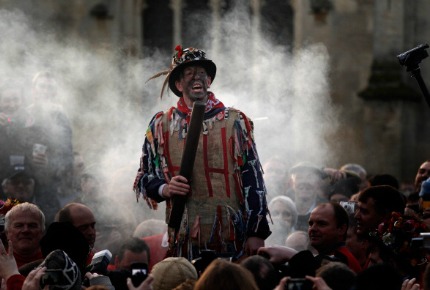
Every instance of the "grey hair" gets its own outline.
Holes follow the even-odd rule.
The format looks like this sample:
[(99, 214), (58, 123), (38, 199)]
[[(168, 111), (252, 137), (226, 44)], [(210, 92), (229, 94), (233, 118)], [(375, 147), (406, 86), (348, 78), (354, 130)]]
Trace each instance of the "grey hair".
[(20, 203), (14, 206), (6, 213), (5, 218), (5, 222), (4, 227), (7, 232), (10, 225), (12, 219), (13, 221), (13, 216), (18, 212), (28, 212), (36, 214), (39, 216), (39, 221), (42, 231), (45, 231), (45, 216), (44, 214), (37, 205), (27, 202), (23, 202), (25, 203)]

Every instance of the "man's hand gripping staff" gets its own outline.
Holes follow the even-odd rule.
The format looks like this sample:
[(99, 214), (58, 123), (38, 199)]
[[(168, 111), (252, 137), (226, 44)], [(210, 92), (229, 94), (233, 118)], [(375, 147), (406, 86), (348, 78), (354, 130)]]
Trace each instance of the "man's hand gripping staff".
[[(188, 182), (190, 182), (200, 135), (204, 118), (204, 114), (206, 105), (205, 102), (197, 101), (193, 105), (193, 109), (191, 115), (190, 123), (188, 128), (185, 146), (182, 157), (181, 162), (179, 176), (185, 177)], [(172, 195), (172, 207), (168, 224), (170, 228), (174, 228), (176, 233), (178, 232), (181, 223), (187, 197), (182, 195)]]

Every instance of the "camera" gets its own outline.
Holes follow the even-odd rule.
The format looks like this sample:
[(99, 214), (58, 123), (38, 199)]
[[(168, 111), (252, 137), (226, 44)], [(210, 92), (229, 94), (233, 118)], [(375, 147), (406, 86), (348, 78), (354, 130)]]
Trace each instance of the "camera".
[(351, 201), (340, 201), (340, 204), (345, 210), (348, 214), (349, 215), (354, 215), (355, 213), (355, 211), (356, 203)]
[(111, 252), (108, 250), (101, 250), (103, 251), (96, 252), (93, 257), (90, 264), (87, 267), (86, 271), (93, 273), (96, 273), (104, 275), (107, 273), (107, 268), (111, 260), (112, 256)]
[(289, 278), (286, 283), (284, 289), (287, 290), (308, 290), (312, 289), (312, 282), (304, 278)]
[(411, 243), (411, 248), (414, 249), (424, 248), (425, 249), (430, 249), (430, 233), (428, 232), (422, 232), (421, 234), (420, 232), (420, 237), (412, 238)]
[(127, 278), (131, 278), (132, 283), (134, 287), (138, 287), (147, 277), (149, 273), (148, 265), (144, 263), (132, 263), (129, 269), (123, 269), (111, 271), (108, 271), (106, 275), (108, 276), (113, 286), (118, 290), (128, 290), (127, 282)]
[(133, 263), (131, 266), (131, 279), (134, 286), (135, 287), (137, 287), (147, 278), (148, 274), (148, 268), (147, 264), (143, 263)]

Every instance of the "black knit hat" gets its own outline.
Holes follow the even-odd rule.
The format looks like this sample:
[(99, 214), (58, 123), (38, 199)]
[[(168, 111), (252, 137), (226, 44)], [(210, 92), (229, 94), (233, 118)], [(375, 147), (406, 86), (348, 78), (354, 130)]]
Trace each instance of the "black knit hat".
[(48, 254), (44, 261), (39, 265), (46, 268), (45, 274), (41, 278), (40, 283), (42, 288), (46, 285), (50, 285), (49, 290), (80, 290), (81, 288), (82, 281), (80, 272), (76, 264), (64, 251), (60, 250), (55, 250)]

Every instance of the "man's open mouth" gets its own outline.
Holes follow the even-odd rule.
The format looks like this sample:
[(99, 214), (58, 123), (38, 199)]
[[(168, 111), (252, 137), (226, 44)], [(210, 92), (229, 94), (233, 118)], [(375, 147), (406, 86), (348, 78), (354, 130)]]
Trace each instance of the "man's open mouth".
[(200, 83), (194, 83), (192, 87), (192, 90), (202, 90), (203, 88), (202, 84)]

